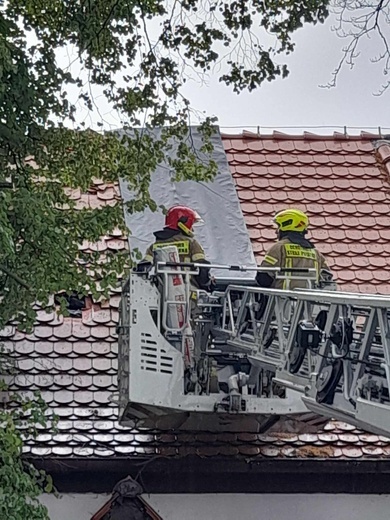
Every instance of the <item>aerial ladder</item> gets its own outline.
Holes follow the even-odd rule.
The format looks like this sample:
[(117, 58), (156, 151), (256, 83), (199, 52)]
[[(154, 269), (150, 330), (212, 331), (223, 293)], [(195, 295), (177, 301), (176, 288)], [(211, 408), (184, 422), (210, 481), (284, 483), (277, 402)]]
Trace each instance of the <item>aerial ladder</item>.
[[(363, 429), (386, 436), (390, 435), (390, 335), (389, 320), (390, 298), (386, 296), (337, 291), (325, 277), (318, 283), (315, 271), (311, 269), (283, 269), (212, 264), (207, 267), (230, 272), (273, 271), (273, 275), (284, 280), (285, 290), (259, 288), (252, 279), (218, 279), (216, 288), (211, 294), (193, 287), (192, 278), (204, 264), (180, 264), (175, 246), (160, 249), (153, 268), (145, 272), (131, 272), (123, 287), (120, 309), (118, 375), (120, 422), (123, 426), (147, 428), (216, 431), (314, 431), (330, 419), (339, 419)], [(301, 280), (302, 288), (293, 290), (289, 288), (292, 280)]]

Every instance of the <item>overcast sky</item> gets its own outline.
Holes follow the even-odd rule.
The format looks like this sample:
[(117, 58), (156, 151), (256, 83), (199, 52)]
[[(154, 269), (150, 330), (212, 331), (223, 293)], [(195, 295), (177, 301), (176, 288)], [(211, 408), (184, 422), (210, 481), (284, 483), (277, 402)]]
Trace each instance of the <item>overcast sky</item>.
[(288, 59), (290, 74), (288, 78), (264, 84), (261, 88), (252, 93), (234, 94), (214, 77), (209, 81), (209, 86), (200, 87), (193, 84), (187, 91), (194, 105), (218, 116), (221, 127), (242, 127), (259, 126), (275, 128), (285, 126), (329, 126), (386, 127), (390, 128), (390, 89), (379, 97), (373, 95), (385, 81), (380, 65), (371, 63), (369, 59), (377, 53), (379, 48), (378, 41), (365, 39), (362, 53), (353, 69), (344, 68), (334, 89), (319, 88), (319, 84), (326, 84), (331, 78), (331, 74), (342, 56), (342, 47), (346, 43), (330, 31), (331, 23), (330, 19), (325, 25), (307, 26), (295, 34), (296, 50)]
[[(319, 84), (326, 84), (331, 78), (331, 74), (342, 56), (341, 50), (345, 42), (330, 31), (334, 20), (329, 19), (325, 25), (307, 26), (295, 33), (296, 51), (286, 59), (290, 70), (290, 77), (265, 84), (252, 93), (234, 94), (230, 88), (219, 82), (216, 74), (211, 76), (205, 86), (194, 80), (187, 83), (184, 93), (190, 100), (195, 109), (217, 116), (222, 129), (231, 133), (240, 129), (260, 126), (262, 131), (292, 126), (298, 128), (283, 130), (289, 133), (302, 133), (300, 127), (309, 128), (315, 126), (332, 127), (332, 129), (312, 129), (318, 133), (329, 133), (338, 127), (349, 126), (349, 133), (356, 133), (351, 127), (358, 127), (364, 129), (381, 127), (390, 133), (390, 88), (380, 98), (374, 95), (387, 78), (383, 76), (381, 64), (371, 64), (369, 59), (379, 52), (380, 47), (377, 39), (365, 39), (361, 48), (362, 52), (357, 61), (353, 71), (345, 67), (340, 74), (336, 88), (330, 89), (320, 88)], [(120, 124), (119, 118), (110, 110), (103, 97), (95, 96), (95, 101), (105, 121), (105, 129), (119, 128)], [(69, 64), (69, 56), (62, 57)], [(94, 120), (101, 120), (100, 116), (96, 114)]]

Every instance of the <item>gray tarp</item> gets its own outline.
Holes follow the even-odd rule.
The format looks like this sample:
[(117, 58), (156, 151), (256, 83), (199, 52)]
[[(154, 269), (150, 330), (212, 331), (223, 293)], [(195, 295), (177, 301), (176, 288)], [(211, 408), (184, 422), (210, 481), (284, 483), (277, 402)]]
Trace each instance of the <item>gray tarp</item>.
[[(213, 182), (206, 183), (190, 181), (172, 183), (173, 172), (167, 164), (161, 164), (153, 174), (150, 189), (150, 194), (157, 204), (169, 207), (175, 204), (183, 204), (197, 210), (205, 222), (204, 226), (195, 229), (195, 236), (205, 249), (207, 259), (212, 263), (233, 264), (240, 264), (250, 266), (256, 266), (254, 256), (232, 176), (229, 167), (219, 131), (212, 136), (212, 142), (214, 147), (213, 158), (218, 166), (218, 173)], [(130, 214), (126, 212), (125, 217), (127, 226), (131, 232), (129, 239), (131, 249), (138, 248), (143, 254), (149, 244), (154, 241), (153, 232), (164, 227), (164, 216), (160, 211), (155, 213), (148, 209), (142, 213)], [(202, 144), (200, 135), (196, 127), (191, 127), (191, 136), (194, 147), (199, 150)], [(131, 200), (132, 195), (124, 181), (120, 182), (122, 198), (126, 201)], [(237, 278), (240, 273), (224, 271), (215, 271), (215, 276)], [(240, 275), (246, 278), (254, 278), (253, 272)], [(158, 137), (159, 131), (155, 130), (154, 134)]]

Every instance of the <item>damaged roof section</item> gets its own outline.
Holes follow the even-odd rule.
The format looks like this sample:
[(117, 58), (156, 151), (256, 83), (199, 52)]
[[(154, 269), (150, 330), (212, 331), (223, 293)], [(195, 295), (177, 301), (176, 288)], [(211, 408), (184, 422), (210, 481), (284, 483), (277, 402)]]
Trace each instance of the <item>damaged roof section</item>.
[(301, 136), (291, 136), (277, 132), (271, 135), (259, 135), (246, 132), (240, 135), (223, 135), (223, 141), (257, 261), (261, 260), (265, 252), (275, 241), (275, 232), (269, 222), (276, 212), (287, 207), (295, 207), (308, 213), (311, 224), (309, 233), (319, 250), (326, 256), (342, 290), (359, 291), (363, 293), (390, 293), (390, 212), (389, 190), (390, 148), (389, 141), (376, 135), (363, 133), (359, 136), (348, 136), (341, 134), (322, 136), (306, 133)]

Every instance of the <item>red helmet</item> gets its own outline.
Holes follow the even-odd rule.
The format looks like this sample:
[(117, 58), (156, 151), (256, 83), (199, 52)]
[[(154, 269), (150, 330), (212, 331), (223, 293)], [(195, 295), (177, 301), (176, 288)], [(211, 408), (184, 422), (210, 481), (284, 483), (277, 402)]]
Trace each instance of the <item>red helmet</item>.
[(165, 222), (165, 226), (171, 229), (175, 229), (183, 231), (186, 235), (192, 235), (192, 229), (194, 224), (203, 222), (200, 216), (195, 210), (185, 206), (178, 205), (170, 208), (167, 212)]

